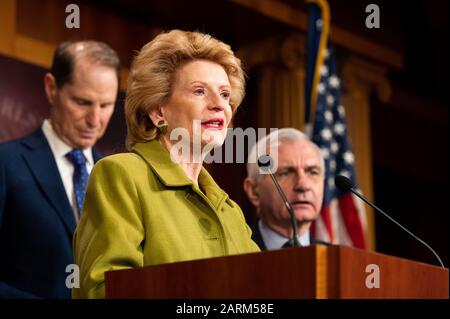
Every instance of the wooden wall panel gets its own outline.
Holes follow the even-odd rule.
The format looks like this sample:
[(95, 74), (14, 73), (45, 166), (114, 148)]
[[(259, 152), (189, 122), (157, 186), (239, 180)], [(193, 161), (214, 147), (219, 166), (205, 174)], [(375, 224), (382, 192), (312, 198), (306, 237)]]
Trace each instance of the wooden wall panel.
[(139, 49), (146, 43), (151, 40), (159, 29), (132, 22), (132, 20), (127, 20), (115, 14), (94, 6), (83, 4), (79, 4), (80, 12), (80, 29), (67, 29), (64, 21), (69, 13), (64, 12), (66, 7), (71, 1), (45, 0), (37, 1), (17, 0), (17, 16), (16, 31), (18, 34), (55, 45), (60, 42), (66, 40), (76, 40), (93, 39), (103, 41), (112, 46), (118, 53), (124, 67), (128, 68), (131, 60), (132, 52)]
[(0, 3), (0, 28), (1, 32), (0, 39), (0, 53), (6, 55), (10, 55), (14, 47), (13, 43), (15, 34), (16, 7), (16, 0), (2, 0)]
[(68, 14), (64, 10), (71, 1), (45, 0), (38, 1), (16, 0), (1, 0), (0, 5), (0, 53), (13, 58), (47, 68), (50, 66), (54, 49), (61, 41), (72, 40), (93, 39), (105, 42), (117, 51), (122, 63), (121, 76), (122, 74), (121, 90), (126, 90), (128, 69), (135, 51), (139, 50), (142, 46), (153, 38), (161, 29), (137, 23), (97, 7), (80, 3), (80, 29), (66, 29), (65, 20)]

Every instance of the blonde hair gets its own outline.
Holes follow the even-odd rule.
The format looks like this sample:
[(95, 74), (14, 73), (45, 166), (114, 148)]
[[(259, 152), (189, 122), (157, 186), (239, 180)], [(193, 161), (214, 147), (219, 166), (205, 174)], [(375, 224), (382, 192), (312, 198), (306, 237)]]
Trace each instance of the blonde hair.
[(173, 30), (158, 35), (150, 42), (144, 45), (132, 62), (128, 82), (128, 86), (125, 103), (125, 114), (127, 126), (127, 133), (126, 146), (129, 151), (135, 143), (154, 140), (158, 135), (158, 130), (148, 116), (149, 110), (158, 108), (164, 104), (171, 95), (177, 69), (188, 62), (200, 59), (212, 61), (222, 66), (228, 76), (231, 88), (230, 104), (234, 114), (244, 97), (245, 93), (245, 84), (244, 73), (241, 66), (241, 62), (234, 54), (229, 45), (222, 42), (207, 34), (177, 30)]

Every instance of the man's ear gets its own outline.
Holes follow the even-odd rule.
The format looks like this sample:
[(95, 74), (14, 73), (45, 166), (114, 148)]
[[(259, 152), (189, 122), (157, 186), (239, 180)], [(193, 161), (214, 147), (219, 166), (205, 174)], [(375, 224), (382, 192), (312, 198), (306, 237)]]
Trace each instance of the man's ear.
[(257, 182), (252, 178), (249, 177), (245, 178), (243, 182), (243, 186), (245, 193), (246, 193), (249, 200), (253, 205), (255, 208), (259, 208), (260, 204), (260, 199), (259, 195), (257, 191)]
[(56, 96), (58, 90), (55, 78), (54, 77), (51, 73), (47, 72), (44, 76), (44, 86), (46, 95), (49, 103), (53, 106), (55, 102)]
[(158, 126), (158, 124), (161, 120), (165, 120), (163, 114), (162, 108), (160, 107), (156, 108), (152, 108), (147, 112), (151, 120), (156, 127)]

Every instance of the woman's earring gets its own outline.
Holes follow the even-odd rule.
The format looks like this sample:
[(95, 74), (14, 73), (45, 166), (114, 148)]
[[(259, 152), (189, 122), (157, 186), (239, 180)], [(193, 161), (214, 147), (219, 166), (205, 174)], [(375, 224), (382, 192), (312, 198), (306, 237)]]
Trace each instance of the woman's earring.
[(157, 126), (158, 130), (162, 133), (164, 133), (166, 130), (168, 126), (167, 122), (164, 120), (160, 120), (159, 122), (158, 120)]

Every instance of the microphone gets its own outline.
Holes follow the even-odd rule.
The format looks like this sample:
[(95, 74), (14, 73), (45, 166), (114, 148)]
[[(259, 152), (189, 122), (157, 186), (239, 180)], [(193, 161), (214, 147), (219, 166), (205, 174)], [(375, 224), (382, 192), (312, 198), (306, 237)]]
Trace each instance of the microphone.
[(381, 213), (413, 237), (420, 242), (425, 246), (433, 253), (440, 263), (441, 267), (445, 269), (444, 265), (437, 253), (425, 242), (416, 236), (411, 232), (387, 214), (366, 199), (363, 195), (356, 191), (353, 187), (352, 181), (348, 178), (341, 175), (335, 176), (335, 184), (338, 189), (339, 190), (344, 193), (351, 192), (354, 194), (377, 211)]
[(271, 170), (273, 166), (273, 162), (272, 158), (268, 155), (263, 155), (258, 158), (258, 164), (259, 168), (268, 172), (272, 179), (279, 193), (285, 204), (290, 215), (291, 223), (293, 230), (293, 238), (291, 241), (292, 246), (297, 247), (302, 247), (298, 239), (298, 226), (297, 221), (295, 217), (295, 212), (278, 182)]

